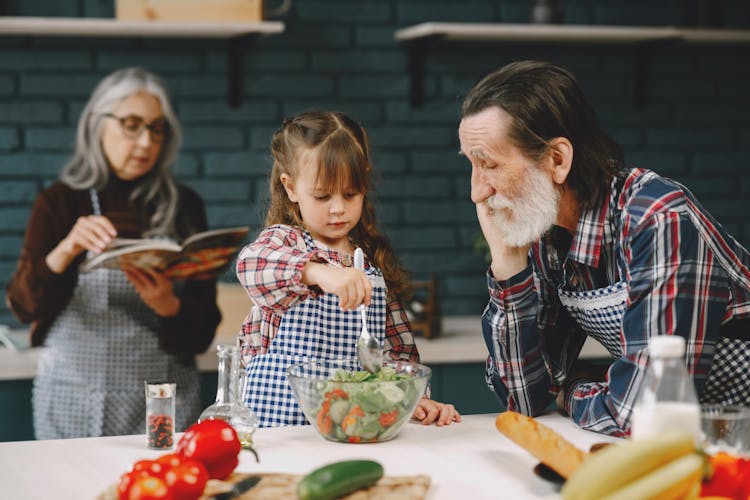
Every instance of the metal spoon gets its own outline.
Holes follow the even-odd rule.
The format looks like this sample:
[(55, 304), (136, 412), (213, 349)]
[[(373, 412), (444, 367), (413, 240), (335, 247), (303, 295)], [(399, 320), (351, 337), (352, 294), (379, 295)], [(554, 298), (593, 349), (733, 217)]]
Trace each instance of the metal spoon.
[[(377, 373), (381, 369), (383, 360), (382, 353), (382, 346), (376, 337), (368, 332), (366, 321), (367, 317), (366, 305), (364, 303), (358, 306), (362, 321), (362, 329), (356, 345), (358, 361), (368, 371), (372, 373)], [(364, 255), (361, 248), (356, 248), (354, 254), (354, 267), (364, 271)]]

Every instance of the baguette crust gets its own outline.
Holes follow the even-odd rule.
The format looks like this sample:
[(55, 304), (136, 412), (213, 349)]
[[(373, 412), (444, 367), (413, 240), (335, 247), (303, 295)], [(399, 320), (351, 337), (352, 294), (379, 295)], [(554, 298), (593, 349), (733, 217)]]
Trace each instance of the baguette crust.
[(506, 411), (496, 417), (496, 429), (563, 477), (567, 479), (580, 465), (588, 454), (576, 447), (553, 430), (534, 419), (516, 412)]

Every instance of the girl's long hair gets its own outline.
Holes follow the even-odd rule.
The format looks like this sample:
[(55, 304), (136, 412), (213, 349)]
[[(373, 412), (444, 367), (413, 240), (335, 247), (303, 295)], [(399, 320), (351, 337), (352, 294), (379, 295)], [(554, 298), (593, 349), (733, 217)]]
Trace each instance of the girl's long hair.
[(150, 213), (145, 236), (185, 236), (176, 234), (175, 222), (178, 205), (178, 188), (171, 169), (181, 142), (181, 128), (168, 96), (165, 85), (159, 77), (141, 68), (125, 68), (111, 73), (98, 84), (82, 112), (78, 125), (75, 150), (72, 158), (64, 167), (60, 176), (60, 181), (75, 190), (102, 189), (107, 185), (112, 174), (101, 143), (101, 137), (105, 115), (112, 112), (121, 101), (139, 92), (144, 92), (154, 96), (160, 101), (168, 132), (161, 146), (161, 151), (152, 170), (146, 174), (131, 195), (131, 201), (140, 203)]
[(371, 260), (383, 273), (388, 289), (389, 298), (407, 299), (411, 293), (410, 281), (407, 273), (399, 264), (387, 238), (377, 227), (375, 212), (368, 195), (372, 188), (370, 155), (367, 136), (363, 127), (342, 113), (333, 111), (313, 111), (303, 113), (285, 121), (279, 130), (275, 132), (271, 142), (273, 164), (270, 182), (270, 204), (265, 221), (266, 226), (281, 224), (304, 227), (298, 205), (289, 199), (280, 179), (282, 174), (288, 174), (292, 180), (297, 180), (300, 156), (306, 152), (314, 152), (317, 159), (317, 179), (324, 187), (332, 192), (354, 189), (364, 193), (362, 216), (350, 235), (355, 245), (361, 247)]

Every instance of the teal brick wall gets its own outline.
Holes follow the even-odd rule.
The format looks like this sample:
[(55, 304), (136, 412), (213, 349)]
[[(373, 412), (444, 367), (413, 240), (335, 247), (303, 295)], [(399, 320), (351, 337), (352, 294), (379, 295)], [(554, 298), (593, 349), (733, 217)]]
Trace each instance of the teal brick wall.
[[(629, 162), (677, 179), (695, 191), (705, 206), (746, 245), (750, 244), (750, 101), (750, 46), (664, 44), (647, 51), (644, 107), (633, 101), (635, 49), (626, 45), (505, 44), (446, 45), (425, 57), (425, 106), (415, 110), (409, 104), (409, 79), (406, 52), (392, 37), (396, 29), (424, 21), (528, 22), (534, 0), (296, 0), (284, 18), (286, 33), (257, 40), (243, 56), (243, 104), (234, 110), (226, 102), (226, 40), (0, 36), (0, 285), (5, 286), (14, 268), (33, 199), (42, 188), (50, 184), (69, 155), (78, 116), (93, 86), (105, 74), (124, 65), (143, 65), (166, 78), (185, 128), (185, 145), (175, 170), (181, 180), (198, 190), (205, 199), (211, 226), (250, 224), (256, 232), (263, 221), (270, 136), (284, 117), (311, 108), (337, 108), (360, 120), (369, 130), (378, 178), (376, 204), (380, 219), (404, 263), (418, 280), (437, 272), (444, 315), (480, 314), (486, 300), (483, 257), (471, 249), (479, 229), (469, 197), (469, 165), (458, 156), (457, 117), (462, 96), (482, 76), (505, 63), (522, 58), (547, 59), (567, 66), (576, 73), (605, 125), (623, 146)], [(690, 25), (697, 18), (693, 0), (563, 0), (564, 22), (572, 24)], [(113, 0), (75, 0), (68, 2), (0, 0), (0, 15), (91, 17), (113, 17)], [(750, 29), (750, 6), (746, 0), (712, 1), (709, 23), (722, 27)], [(4, 306), (0, 308), (0, 322), (19, 326)], [(222, 279), (234, 280), (230, 271)]]

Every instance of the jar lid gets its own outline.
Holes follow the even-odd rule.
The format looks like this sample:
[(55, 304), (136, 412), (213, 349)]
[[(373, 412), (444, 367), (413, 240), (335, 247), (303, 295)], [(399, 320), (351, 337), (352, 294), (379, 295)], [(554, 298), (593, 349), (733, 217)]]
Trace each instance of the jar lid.
[(659, 335), (649, 339), (649, 352), (651, 356), (668, 357), (682, 357), (685, 353), (686, 343), (685, 338), (678, 335)]

